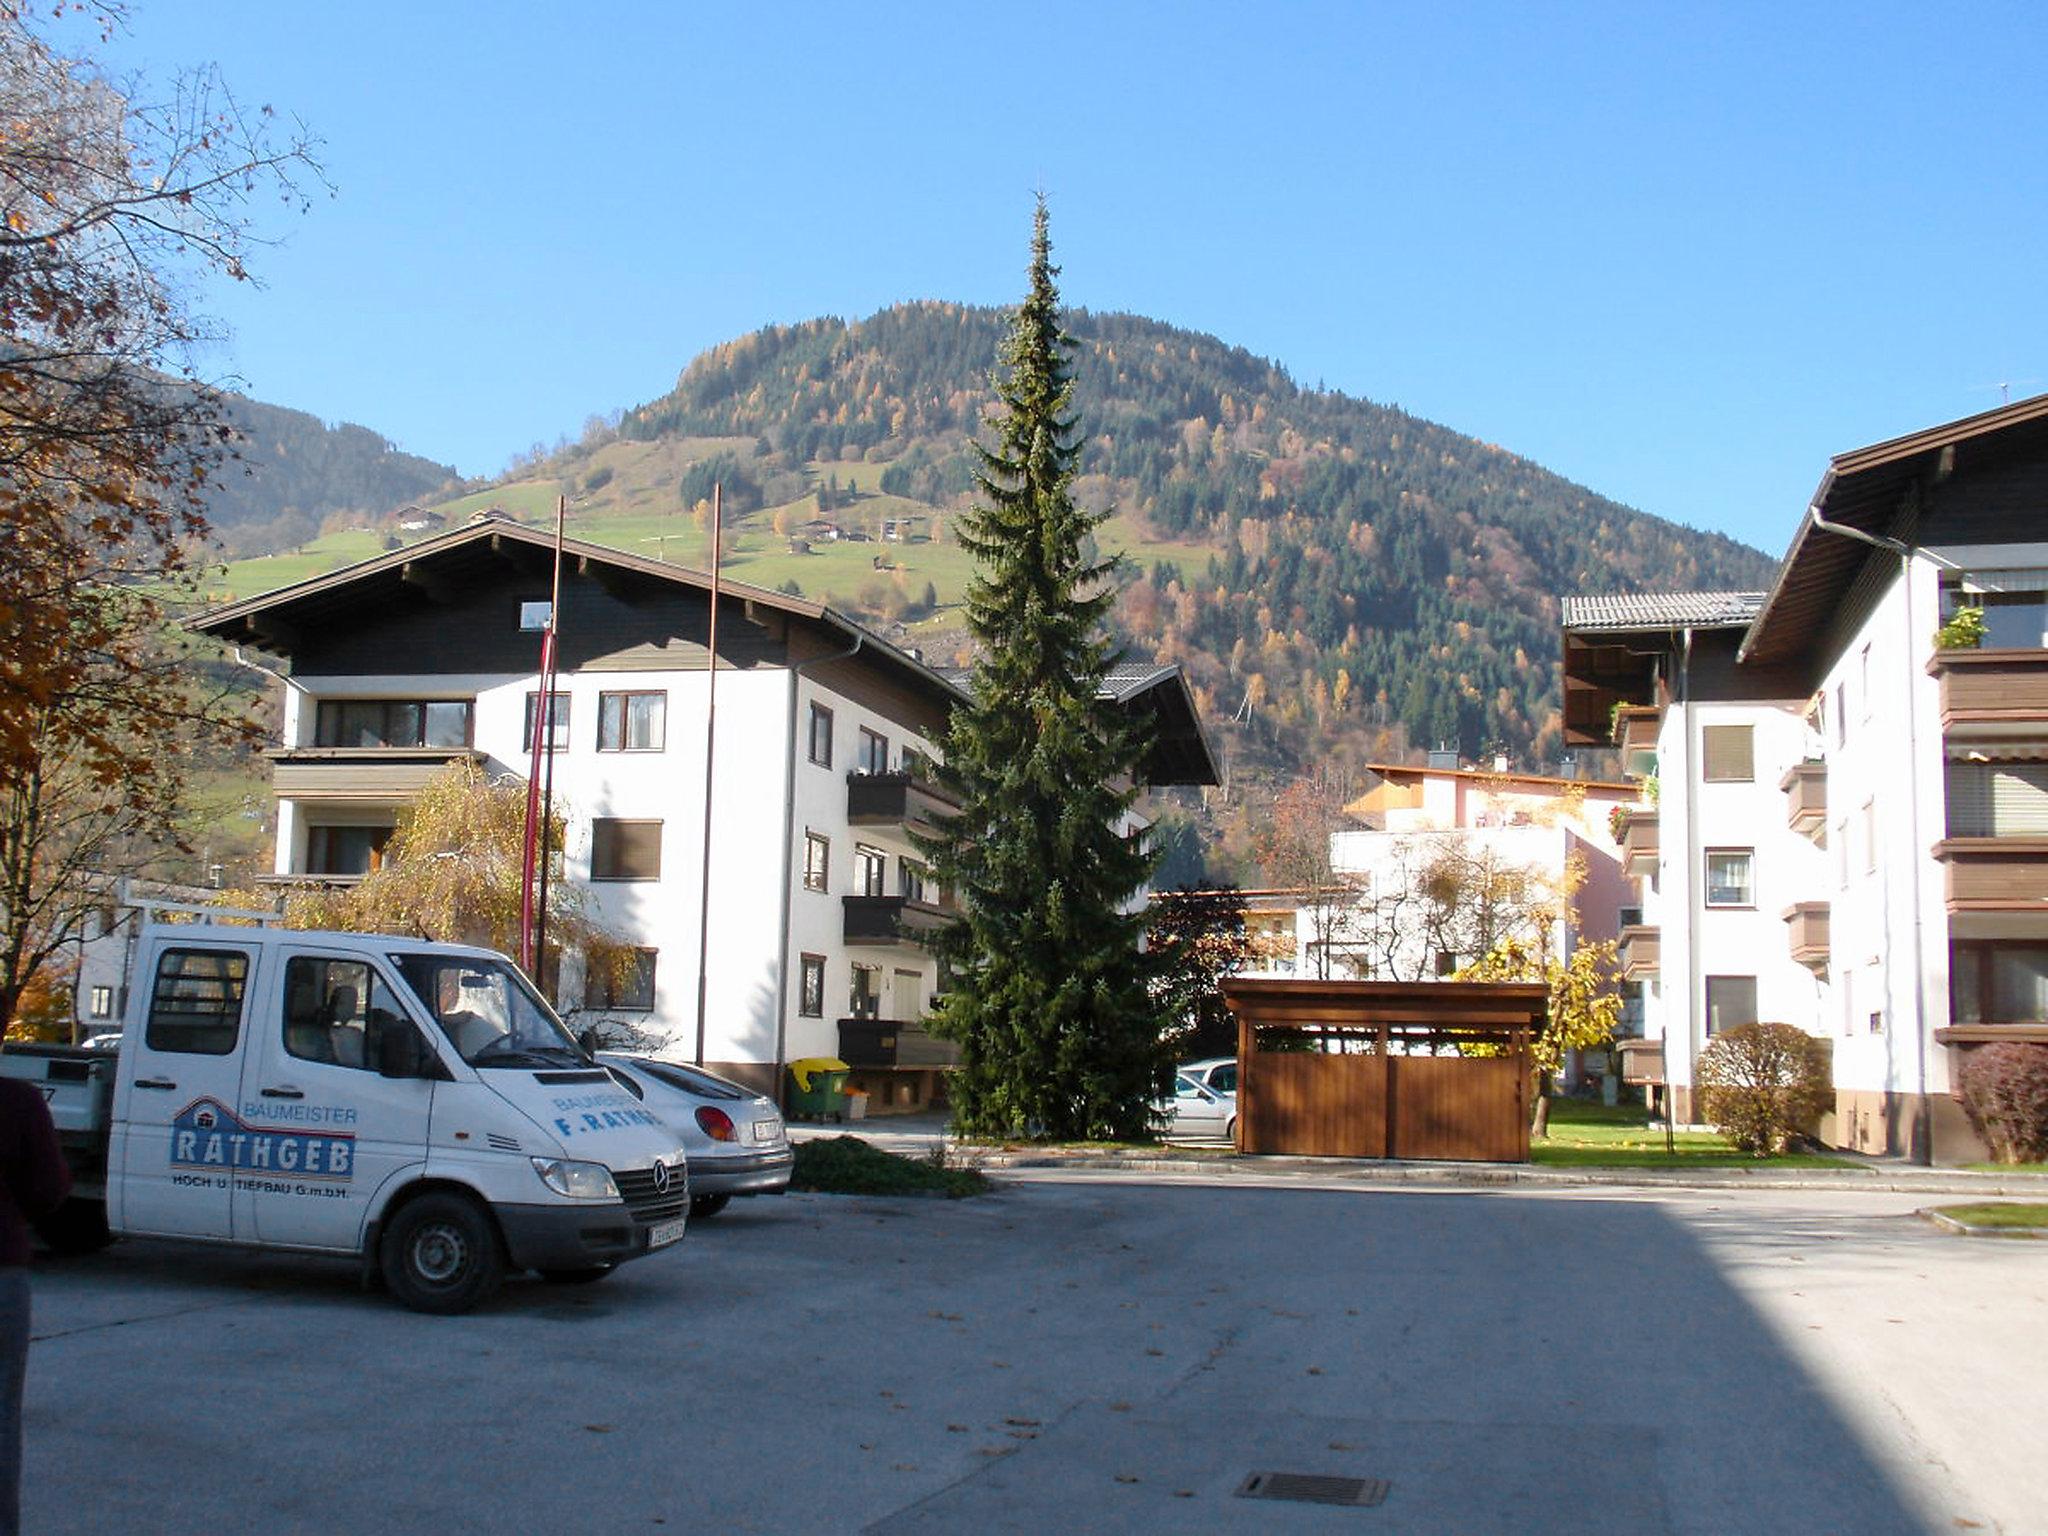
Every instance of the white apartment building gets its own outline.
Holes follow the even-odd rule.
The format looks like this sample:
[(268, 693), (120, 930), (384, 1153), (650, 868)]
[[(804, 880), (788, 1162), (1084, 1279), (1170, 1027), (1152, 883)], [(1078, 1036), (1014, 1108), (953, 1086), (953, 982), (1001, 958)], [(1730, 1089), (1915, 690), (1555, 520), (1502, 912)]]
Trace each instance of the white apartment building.
[[(1950, 1091), (1961, 1054), (1992, 1039), (2048, 1039), (2048, 536), (2048, 397), (2041, 397), (1834, 458), (1768, 593), (1567, 598), (1563, 618), (1566, 741), (1619, 745), (1627, 768), (1656, 790), (1629, 819), (1623, 861), (1642, 883), (1641, 921), (1625, 934), (1624, 959), (1645, 990), (1646, 1047), (1631, 1074), (1668, 1092), (1679, 1118), (1690, 1118), (1694, 1059), (1715, 1030), (1751, 1019), (1794, 1023), (1832, 1041), (1836, 1107), (1821, 1132), (1835, 1146), (1958, 1162), (1982, 1154)], [(1981, 608), (1988, 633), (1981, 648), (1945, 647), (1937, 631), (1961, 607)]]
[[(193, 628), (269, 655), (285, 684), (281, 744), (271, 752), (279, 816), (274, 878), (346, 881), (372, 868), (401, 810), (432, 774), (457, 757), (525, 781), (537, 722), (552, 732), (551, 801), (566, 820), (565, 875), (587, 884), (593, 918), (633, 940), (642, 962), (622, 987), (586, 980), (571, 956), (555, 988), (565, 1008), (629, 1024), (656, 1049), (778, 1093), (786, 1062), (808, 1056), (841, 1056), (876, 1110), (917, 1108), (932, 1099), (955, 1050), (920, 1027), (942, 979), (922, 939), (949, 916), (911, 838), (948, 804), (925, 772), (960, 685), (825, 606), (724, 581), (718, 606), (715, 756), (706, 775), (711, 699), (709, 579), (702, 573), (571, 539), (564, 547), (554, 700), (542, 708), (539, 669), (554, 563), (553, 537), (498, 519), (483, 519), (396, 553), (205, 614)], [(1214, 768), (1178, 668), (1122, 669), (1112, 683), (1118, 702), (1155, 722), (1148, 783), (1214, 783)], [(701, 1045), (698, 1002), (700, 921), (709, 906)]]

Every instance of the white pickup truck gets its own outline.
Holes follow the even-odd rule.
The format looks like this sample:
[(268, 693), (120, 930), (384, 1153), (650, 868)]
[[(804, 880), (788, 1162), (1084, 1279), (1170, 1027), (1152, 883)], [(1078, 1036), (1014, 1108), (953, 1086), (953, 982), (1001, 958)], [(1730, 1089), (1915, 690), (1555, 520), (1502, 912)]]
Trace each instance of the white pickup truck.
[(360, 1257), (404, 1304), (424, 1312), (464, 1312), (493, 1294), (508, 1268), (534, 1269), (551, 1280), (584, 1281), (682, 1238), (689, 1204), (686, 1158), (679, 1135), (617, 1086), (507, 959), (489, 951), (385, 936), (198, 923), (148, 923), (139, 934), (118, 1048), (11, 1046), (0, 1054), (0, 1072), (41, 1085), (74, 1170), (75, 1195), (45, 1234), (57, 1245), (86, 1250), (122, 1234)]

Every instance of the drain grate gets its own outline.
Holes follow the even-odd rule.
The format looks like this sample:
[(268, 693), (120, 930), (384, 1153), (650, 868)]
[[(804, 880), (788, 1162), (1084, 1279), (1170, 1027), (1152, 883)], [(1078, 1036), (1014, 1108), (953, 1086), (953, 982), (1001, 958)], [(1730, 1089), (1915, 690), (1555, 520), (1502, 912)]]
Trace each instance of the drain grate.
[(1382, 1503), (1390, 1490), (1390, 1483), (1382, 1479), (1261, 1471), (1249, 1473), (1234, 1494), (1238, 1497), (1360, 1507), (1375, 1506)]

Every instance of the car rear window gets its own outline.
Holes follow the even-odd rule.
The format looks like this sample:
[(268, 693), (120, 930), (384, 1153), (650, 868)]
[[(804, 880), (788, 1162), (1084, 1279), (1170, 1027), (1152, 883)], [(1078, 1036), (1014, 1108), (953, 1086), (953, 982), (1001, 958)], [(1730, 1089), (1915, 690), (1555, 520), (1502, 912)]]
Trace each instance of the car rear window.
[(701, 1097), (718, 1100), (739, 1100), (749, 1096), (746, 1092), (719, 1078), (683, 1065), (663, 1062), (637, 1063), (639, 1070), (668, 1085)]

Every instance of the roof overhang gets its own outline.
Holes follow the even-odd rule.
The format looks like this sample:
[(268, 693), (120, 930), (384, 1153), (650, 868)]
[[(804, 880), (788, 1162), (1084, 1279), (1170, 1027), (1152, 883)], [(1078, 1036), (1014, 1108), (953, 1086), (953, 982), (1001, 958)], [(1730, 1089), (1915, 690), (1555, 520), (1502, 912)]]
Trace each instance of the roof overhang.
[[(1885, 554), (1872, 543), (1909, 543), (1916, 529), (1901, 522), (1910, 491), (1939, 485), (1962, 469), (1987, 466), (2011, 458), (2048, 456), (2048, 395), (2041, 395), (1963, 419), (1835, 456), (1821, 479), (1780, 568), (1778, 578), (1737, 654), (1743, 665), (1795, 662), (1827, 624), (1867, 561)], [(1820, 526), (1824, 522), (1855, 532), (1837, 532)]]

